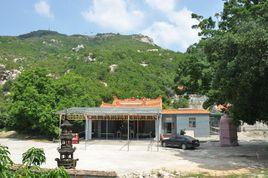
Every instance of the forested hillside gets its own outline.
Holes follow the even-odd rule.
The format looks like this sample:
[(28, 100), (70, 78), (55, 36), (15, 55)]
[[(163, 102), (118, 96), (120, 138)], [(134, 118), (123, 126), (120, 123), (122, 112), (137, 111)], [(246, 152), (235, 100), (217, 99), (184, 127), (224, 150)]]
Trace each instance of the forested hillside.
[[(50, 129), (50, 125), (54, 125), (58, 122), (51, 113), (63, 108), (77, 106), (98, 106), (103, 100), (107, 102), (111, 101), (113, 95), (123, 98), (130, 97), (143, 97), (154, 98), (160, 95), (164, 96), (164, 102), (168, 103), (167, 93), (174, 84), (174, 80), (178, 66), (184, 59), (183, 54), (160, 48), (160, 47), (153, 44), (152, 40), (148, 37), (140, 35), (98, 34), (94, 36), (74, 35), (68, 36), (57, 32), (40, 30), (15, 37), (5, 36), (0, 37), (0, 73), (1, 95), (0, 100), (2, 125), (10, 125), (10, 127), (22, 127), (22, 124), (16, 126), (16, 120), (21, 119), (25, 121), (23, 126), (31, 126), (33, 130), (38, 130), (42, 133)], [(49, 134), (53, 135), (54, 129), (53, 127)], [(3, 123), (5, 119), (13, 122)], [(46, 128), (39, 126), (40, 124)]]
[(134, 35), (126, 36), (114, 34), (99, 34), (95, 36), (85, 36), (79, 35), (67, 36), (56, 32), (44, 31), (38, 31), (16, 37), (0, 37), (0, 64), (5, 66), (4, 70), (12, 70), (16, 69), (21, 72), (30, 68), (43, 67), (47, 69), (51, 75), (57, 78), (61, 77), (70, 72), (76, 73), (85, 79), (93, 81), (92, 89), (100, 85), (111, 94), (121, 97), (156, 97), (159, 95), (165, 95), (165, 87), (172, 86), (176, 67), (179, 61), (182, 59), (183, 55), (167, 50), (161, 49), (160, 47), (140, 41), (144, 38), (149, 38), (144, 36)]

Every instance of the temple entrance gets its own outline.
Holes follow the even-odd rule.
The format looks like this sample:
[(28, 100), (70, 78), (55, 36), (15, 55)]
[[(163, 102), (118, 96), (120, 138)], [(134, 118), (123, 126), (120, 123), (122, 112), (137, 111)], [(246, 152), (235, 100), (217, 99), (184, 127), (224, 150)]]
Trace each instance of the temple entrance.
[(62, 118), (69, 120), (85, 120), (85, 149), (88, 141), (94, 139), (116, 139), (121, 140), (125, 139), (128, 142), (123, 146), (127, 146), (127, 150), (129, 150), (130, 140), (146, 139), (150, 140), (152, 144), (154, 140), (159, 142), (160, 138), (161, 124), (161, 119), (160, 108), (145, 107), (143, 108), (135, 108), (127, 107), (129, 108), (113, 107), (102, 108), (94, 107), (84, 107), (80, 108), (71, 108), (57, 112), (60, 116), (59, 125), (61, 124)]
[(155, 120), (130, 120), (129, 123), (129, 128), (128, 125), (128, 121), (126, 120), (92, 120), (92, 138), (95, 139), (110, 139), (127, 140), (128, 138), (128, 128), (129, 130), (129, 139), (150, 139), (155, 137)]

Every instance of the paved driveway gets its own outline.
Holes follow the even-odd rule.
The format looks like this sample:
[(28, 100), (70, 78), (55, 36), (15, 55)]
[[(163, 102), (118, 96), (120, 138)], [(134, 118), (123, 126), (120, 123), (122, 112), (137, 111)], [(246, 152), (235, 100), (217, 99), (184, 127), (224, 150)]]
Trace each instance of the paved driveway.
[[(189, 171), (190, 172), (211, 172), (217, 174), (230, 171), (235, 172), (240, 171), (244, 171), (251, 168), (268, 168), (268, 142), (262, 140), (240, 141), (240, 147), (220, 147), (218, 142), (209, 142), (201, 144), (200, 148), (193, 150), (185, 150), (157, 147), (156, 143), (153, 143), (149, 141), (132, 141), (128, 149), (126, 141), (98, 141), (89, 141), (86, 146), (83, 142), (74, 146), (78, 148), (74, 154), (74, 158), (79, 158), (77, 169), (104, 170), (111, 171), (115, 171), (120, 175), (135, 172), (147, 172), (153, 169), (158, 169), (163, 168), (172, 169), (183, 172)], [(58, 143), (46, 142), (41, 142), (30, 140), (22, 140), (2, 138), (0, 140), (0, 144), (8, 146), (11, 153), (12, 160), (16, 163), (21, 163), (21, 156), (23, 152), (32, 147), (44, 148), (47, 160), (43, 167), (52, 168), (57, 166), (55, 159), (60, 156), (57, 151)]]

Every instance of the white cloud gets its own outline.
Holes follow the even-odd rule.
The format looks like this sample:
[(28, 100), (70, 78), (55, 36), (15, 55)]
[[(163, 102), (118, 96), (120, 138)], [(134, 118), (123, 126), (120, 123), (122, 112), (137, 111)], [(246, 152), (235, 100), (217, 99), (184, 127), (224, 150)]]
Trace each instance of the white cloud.
[(49, 4), (45, 1), (42, 0), (40, 1), (36, 3), (35, 3), (34, 7), (36, 12), (40, 15), (44, 17), (50, 18), (54, 18), (54, 16), (50, 8)]
[(148, 5), (154, 9), (155, 9), (165, 12), (169, 11), (173, 11), (176, 5), (176, 0), (163, 0), (165, 1), (161, 0), (145, 0), (145, 1)]
[(142, 11), (130, 9), (128, 6), (127, 2), (124, 0), (94, 0), (93, 3), (92, 7), (89, 8), (89, 10), (82, 12), (82, 16), (89, 22), (94, 23), (104, 28), (106, 28), (118, 31), (118, 32), (122, 32), (133, 31), (143, 23), (144, 15)]
[[(89, 9), (81, 13), (85, 20), (92, 23), (96, 24), (106, 30), (120, 32), (129, 32), (142, 33), (153, 38), (154, 42), (160, 46), (170, 49), (184, 51), (186, 50), (188, 46), (198, 41), (199, 39), (197, 30), (191, 28), (193, 24), (197, 24), (197, 21), (191, 18), (192, 12), (186, 8), (179, 10), (178, 11), (176, 7), (179, 0), (143, 0), (150, 8), (155, 12), (151, 13), (150, 10), (147, 14), (155, 14), (152, 19), (155, 19), (142, 30), (138, 30), (145, 25), (144, 12), (136, 8), (133, 8), (135, 5), (132, 0), (93, 0), (91, 5)], [(159, 11), (162, 12), (160, 16), (158, 15)], [(160, 18), (162, 20), (156, 20)], [(145, 19), (147, 20), (151, 18)]]
[(150, 26), (144, 30), (143, 31), (142, 33), (153, 38), (154, 42), (159, 45), (163, 47), (175, 50), (185, 51), (186, 50), (188, 46), (198, 41), (199, 39), (197, 30), (191, 28), (193, 24), (197, 24), (196, 20), (191, 18), (191, 14), (193, 13), (186, 8), (181, 9), (183, 10), (177, 11), (173, 10), (164, 12), (168, 21), (159, 21), (155, 22)]

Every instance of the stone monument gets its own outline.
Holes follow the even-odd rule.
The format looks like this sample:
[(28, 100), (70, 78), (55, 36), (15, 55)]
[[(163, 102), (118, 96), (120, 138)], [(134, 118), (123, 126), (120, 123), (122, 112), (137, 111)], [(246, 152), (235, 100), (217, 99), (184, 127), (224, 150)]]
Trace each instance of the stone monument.
[(73, 154), (76, 148), (72, 146), (72, 141), (73, 135), (71, 129), (72, 126), (67, 119), (65, 119), (62, 124), (61, 127), (62, 130), (60, 138), (61, 144), (61, 145), (62, 146), (58, 147), (58, 151), (60, 154), (60, 158), (56, 158), (55, 160), (57, 161), (58, 167), (62, 166), (67, 169), (75, 169), (78, 159), (74, 159), (73, 156)]
[(223, 146), (238, 146), (237, 128), (233, 122), (233, 121), (227, 114), (223, 114), (220, 120), (220, 145)]

